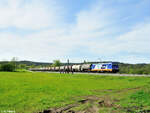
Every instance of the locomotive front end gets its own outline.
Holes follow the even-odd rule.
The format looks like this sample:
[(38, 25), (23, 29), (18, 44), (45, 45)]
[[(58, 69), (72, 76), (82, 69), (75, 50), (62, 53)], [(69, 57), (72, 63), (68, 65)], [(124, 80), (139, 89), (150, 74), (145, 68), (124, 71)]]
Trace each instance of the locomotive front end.
[(114, 62), (112, 64), (112, 72), (117, 73), (115, 72), (119, 72), (119, 67), (118, 63)]

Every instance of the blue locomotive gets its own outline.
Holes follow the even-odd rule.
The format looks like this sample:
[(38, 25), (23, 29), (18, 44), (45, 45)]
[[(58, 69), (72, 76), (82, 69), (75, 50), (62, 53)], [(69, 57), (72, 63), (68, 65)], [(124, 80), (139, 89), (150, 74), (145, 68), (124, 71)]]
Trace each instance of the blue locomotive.
[(91, 72), (114, 72), (114, 73), (119, 71), (119, 68), (118, 63), (114, 62), (109, 62), (111, 63), (101, 63), (95, 64), (91, 64)]

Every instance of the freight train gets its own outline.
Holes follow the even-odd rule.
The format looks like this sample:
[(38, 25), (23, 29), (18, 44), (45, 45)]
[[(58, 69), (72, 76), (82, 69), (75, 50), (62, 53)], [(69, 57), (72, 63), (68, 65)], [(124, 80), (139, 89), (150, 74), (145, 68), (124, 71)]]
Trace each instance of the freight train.
[(32, 71), (48, 71), (63, 72), (108, 72), (115, 73), (119, 71), (119, 67), (117, 62), (108, 62), (110, 63), (105, 63), (89, 64), (82, 64), (74, 65), (70, 65), (55, 67), (52, 66), (50, 67), (34, 68), (30, 69)]

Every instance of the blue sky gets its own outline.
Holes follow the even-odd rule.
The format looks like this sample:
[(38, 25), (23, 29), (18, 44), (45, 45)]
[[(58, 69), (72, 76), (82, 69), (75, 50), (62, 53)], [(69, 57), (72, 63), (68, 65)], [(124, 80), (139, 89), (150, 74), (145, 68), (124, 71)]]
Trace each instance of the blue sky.
[(69, 58), (71, 62), (83, 62), (84, 60), (91, 61), (96, 61), (100, 60), (109, 61), (116, 61), (132, 63), (150, 63), (150, 20), (150, 6), (149, 8), (150, 0), (84, 0), (0, 0), (0, 39), (1, 37), (0, 46), (0, 60), (9, 60), (13, 57), (18, 57), (19, 60), (27, 60), (47, 62), (51, 62), (56, 59), (58, 59), (64, 62)]

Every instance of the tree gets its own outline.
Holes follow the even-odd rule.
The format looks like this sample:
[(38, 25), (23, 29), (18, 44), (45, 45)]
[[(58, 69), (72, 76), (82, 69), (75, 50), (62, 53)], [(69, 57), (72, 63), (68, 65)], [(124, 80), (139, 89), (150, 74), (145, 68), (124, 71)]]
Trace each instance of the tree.
[(17, 68), (17, 64), (18, 58), (17, 57), (13, 57), (11, 61), (11, 63), (14, 67), (16, 71)]
[(15, 68), (13, 64), (12, 63), (8, 63), (6, 64), (2, 64), (1, 67), (1, 71), (8, 71), (12, 72), (15, 71)]
[(61, 66), (61, 64), (60, 60), (54, 60), (52, 66), (56, 66), (54, 67), (58, 66)]

